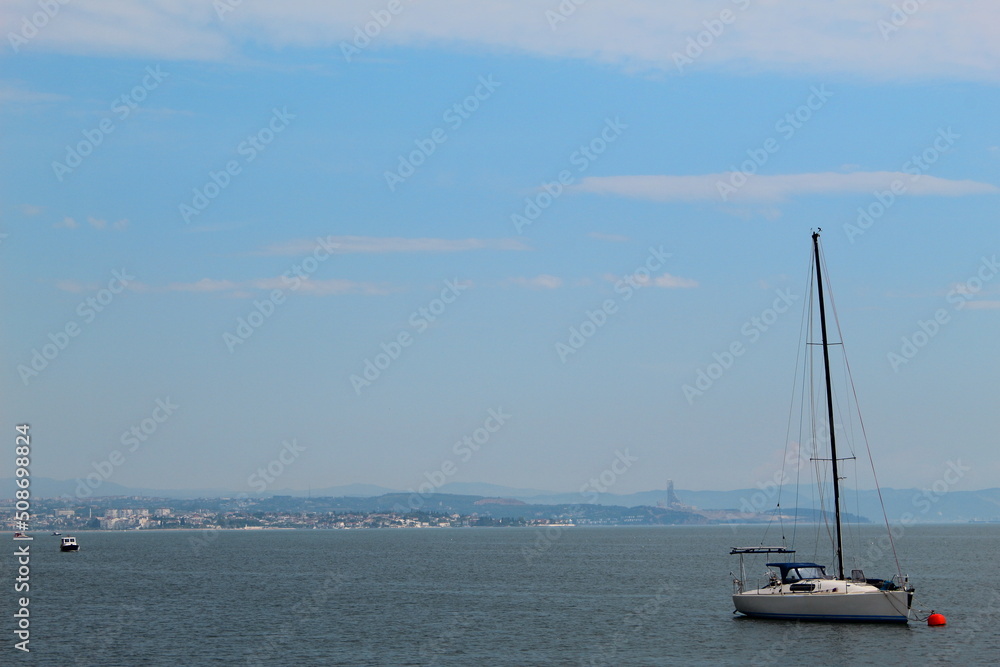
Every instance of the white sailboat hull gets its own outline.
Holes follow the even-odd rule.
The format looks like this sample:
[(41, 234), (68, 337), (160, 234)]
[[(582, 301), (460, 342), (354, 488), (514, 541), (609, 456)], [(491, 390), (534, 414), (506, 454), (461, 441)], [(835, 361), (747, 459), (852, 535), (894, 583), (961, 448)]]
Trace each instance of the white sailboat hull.
[(819, 591), (803, 593), (790, 591), (788, 585), (770, 587), (733, 594), (733, 601), (737, 611), (750, 617), (796, 620), (814, 620), (904, 623), (908, 622), (911, 594), (904, 590), (886, 591), (867, 585), (834, 580), (826, 580)]

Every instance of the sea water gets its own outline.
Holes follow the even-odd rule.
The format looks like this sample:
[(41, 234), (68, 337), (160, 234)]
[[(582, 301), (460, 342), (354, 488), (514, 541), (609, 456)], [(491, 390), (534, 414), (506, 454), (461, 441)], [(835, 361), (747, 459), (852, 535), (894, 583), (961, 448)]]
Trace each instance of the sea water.
[[(14, 585), (5, 586), (5, 664), (64, 665), (764, 665), (996, 664), (1000, 658), (1000, 569), (997, 565), (1000, 524), (910, 526), (896, 541), (902, 567), (917, 588), (916, 605), (946, 614), (948, 625), (934, 629), (919, 621), (901, 626), (762, 621), (733, 616), (731, 576), (739, 566), (729, 547), (760, 544), (760, 527), (472, 528), (333, 530), (77, 532), (81, 551), (61, 554), (57, 537), (36, 534), (31, 549), (31, 655), (13, 649)], [(884, 556), (885, 569), (866, 568), (866, 576), (892, 576), (891, 550), (880, 550), (875, 527), (866, 527), (856, 546)], [(3, 578), (13, 583), (16, 569), (10, 557), (3, 559)], [(747, 579), (761, 575), (763, 567), (748, 568)], [(795, 557), (812, 560), (807, 549)]]

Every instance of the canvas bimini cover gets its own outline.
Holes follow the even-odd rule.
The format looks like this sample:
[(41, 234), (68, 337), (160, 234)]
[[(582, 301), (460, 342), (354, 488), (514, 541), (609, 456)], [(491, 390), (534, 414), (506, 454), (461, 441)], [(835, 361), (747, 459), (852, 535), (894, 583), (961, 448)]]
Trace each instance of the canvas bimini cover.
[(781, 582), (784, 584), (794, 583), (801, 580), (808, 579), (825, 579), (829, 578), (825, 571), (825, 567), (811, 562), (786, 562), (784, 563), (767, 563), (767, 567), (779, 567), (781, 575)]

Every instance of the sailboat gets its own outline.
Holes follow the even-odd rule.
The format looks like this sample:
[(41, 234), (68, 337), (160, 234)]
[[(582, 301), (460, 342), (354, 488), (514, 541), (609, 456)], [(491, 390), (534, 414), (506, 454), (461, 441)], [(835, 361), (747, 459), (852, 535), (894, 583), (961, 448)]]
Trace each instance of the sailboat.
[(825, 378), (827, 418), (829, 426), (830, 454), (835, 522), (835, 573), (827, 574), (825, 566), (816, 563), (792, 560), (766, 563), (779, 571), (769, 570), (767, 584), (758, 588), (749, 587), (743, 557), (752, 554), (780, 554), (782, 558), (791, 559), (796, 550), (781, 546), (733, 547), (730, 553), (740, 556), (739, 577), (734, 576), (733, 604), (736, 612), (749, 617), (776, 619), (898, 623), (908, 623), (914, 588), (901, 572), (890, 579), (868, 579), (862, 569), (853, 569), (849, 576), (845, 574), (840, 494), (840, 480), (834, 423), (834, 404), (830, 370), (830, 357), (819, 240), (821, 230), (816, 230), (812, 235)]

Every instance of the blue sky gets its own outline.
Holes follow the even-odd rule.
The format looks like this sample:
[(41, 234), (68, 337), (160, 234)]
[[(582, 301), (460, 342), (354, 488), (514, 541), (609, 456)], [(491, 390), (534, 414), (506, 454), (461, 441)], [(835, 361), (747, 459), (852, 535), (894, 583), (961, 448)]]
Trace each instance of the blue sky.
[[(996, 7), (986, 1), (947, 5), (850, 1), (816, 7), (787, 2), (420, 2), (75, 2), (7, 2), (2, 9), (0, 263), (3, 267), (3, 423), (33, 425), (33, 475), (82, 480), (120, 451), (106, 479), (129, 486), (248, 489), (250, 476), (298, 444), (267, 490), (361, 483), (413, 489), (446, 466), (448, 479), (575, 492), (626, 452), (637, 460), (608, 490), (624, 493), (657, 488), (750, 488), (771, 479), (783, 448), (813, 227), (823, 227), (823, 243), (868, 434), (884, 486), (931, 487), (957, 459), (972, 468), (958, 483), (966, 489), (1000, 486), (996, 428), (1000, 278), (997, 273), (1000, 148)], [(701, 394), (685, 391), (736, 343), (744, 350)]]

